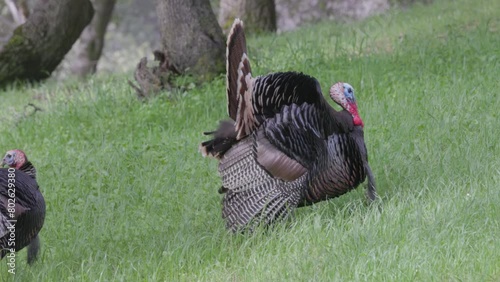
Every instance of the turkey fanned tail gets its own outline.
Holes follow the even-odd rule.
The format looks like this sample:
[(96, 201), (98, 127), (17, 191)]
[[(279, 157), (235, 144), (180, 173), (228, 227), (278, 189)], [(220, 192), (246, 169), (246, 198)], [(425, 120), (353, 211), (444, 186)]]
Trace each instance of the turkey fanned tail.
[(226, 77), (228, 109), (228, 114), (234, 121), (236, 119), (238, 108), (238, 96), (240, 95), (237, 90), (242, 88), (238, 86), (238, 80), (241, 76), (245, 77), (247, 76), (251, 77), (251, 68), (247, 58), (245, 64), (244, 62), (247, 55), (246, 41), (242, 23), (240, 19), (236, 19), (229, 34), (227, 39), (226, 60)]

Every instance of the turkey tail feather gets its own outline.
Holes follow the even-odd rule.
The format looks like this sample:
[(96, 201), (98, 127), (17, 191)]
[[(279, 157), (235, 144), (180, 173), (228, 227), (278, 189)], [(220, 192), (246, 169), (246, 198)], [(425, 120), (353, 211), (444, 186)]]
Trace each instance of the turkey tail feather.
[(238, 67), (237, 74), (237, 105), (236, 124), (237, 138), (238, 140), (250, 134), (257, 126), (255, 118), (254, 109), (252, 99), (253, 91), (253, 87), (254, 81), (251, 75), (250, 64), (247, 55), (243, 54), (241, 61)]
[(242, 69), (245, 74), (244, 76), (251, 74), (251, 70), (247, 55), (246, 40), (243, 27), (243, 22), (239, 19), (235, 19), (235, 20), (228, 36), (226, 54), (226, 78), (228, 110), (229, 116), (235, 121), (238, 109), (238, 72), (243, 59), (245, 57), (247, 61)]

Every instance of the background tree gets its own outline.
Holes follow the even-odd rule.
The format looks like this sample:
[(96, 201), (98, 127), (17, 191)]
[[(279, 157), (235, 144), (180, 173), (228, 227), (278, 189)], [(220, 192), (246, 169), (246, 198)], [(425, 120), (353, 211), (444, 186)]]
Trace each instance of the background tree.
[(243, 20), (245, 25), (245, 32), (249, 34), (254, 33), (271, 32), (275, 32), (277, 27), (276, 10), (274, 0), (220, 0), (219, 23), (224, 30), (228, 32), (235, 18), (239, 18)]
[(71, 64), (71, 72), (79, 76), (84, 76), (95, 73), (98, 61), (101, 55), (104, 44), (104, 40), (106, 29), (111, 17), (116, 0), (91, 0), (95, 10), (95, 14), (90, 24), (85, 28), (80, 37), (76, 57)]
[(0, 86), (17, 79), (26, 80), (39, 80), (47, 78), (62, 60), (73, 44), (78, 38), (85, 27), (91, 21), (94, 11), (91, 3), (87, 0), (68, 0), (64, 1), (54, 0), (38, 0), (35, 5), (32, 12), (25, 23), (17, 27), (14, 31), (8, 42), (0, 48)]
[(201, 81), (209, 79), (225, 70), (224, 58), (225, 50), (225, 41), (221, 29), (211, 8), (209, 0), (157, 0), (157, 11), (162, 39), (162, 50), (165, 56), (165, 64), (181, 73), (191, 74), (197, 77)]

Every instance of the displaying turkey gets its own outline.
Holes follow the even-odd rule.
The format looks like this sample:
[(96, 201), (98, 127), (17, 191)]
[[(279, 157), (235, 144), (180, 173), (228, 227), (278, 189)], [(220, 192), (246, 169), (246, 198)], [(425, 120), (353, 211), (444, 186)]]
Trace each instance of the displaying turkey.
[(10, 168), (0, 168), (0, 258), (6, 256), (13, 248), (16, 252), (28, 246), (28, 264), (32, 264), (37, 258), (40, 247), (40, 242), (38, 234), (43, 225), (45, 217), (45, 202), (38, 185), (36, 181), (36, 171), (34, 167), (28, 159), (23, 151), (19, 150), (11, 150), (6, 153), (2, 161), (2, 166), (6, 165)]
[(211, 156), (219, 159), (219, 173), (222, 179), (222, 186), (219, 192), (224, 193), (222, 215), (226, 222), (227, 228), (233, 231), (252, 229), (258, 224), (269, 224), (288, 215), (294, 208), (337, 197), (355, 188), (368, 177), (367, 197), (371, 200), (376, 199), (375, 181), (368, 162), (363, 132), (363, 122), (359, 115), (352, 85), (340, 82), (335, 84), (330, 88), (330, 98), (344, 109), (340, 111), (334, 110), (323, 97), (319, 83), (316, 79), (305, 74), (293, 72), (282, 72), (269, 74), (264, 76), (252, 77), (246, 46), (243, 23), (236, 18), (227, 41), (227, 93), (229, 121), (222, 121), (216, 131), (204, 133), (214, 135), (212, 140), (201, 143), (200, 150), (204, 156)]

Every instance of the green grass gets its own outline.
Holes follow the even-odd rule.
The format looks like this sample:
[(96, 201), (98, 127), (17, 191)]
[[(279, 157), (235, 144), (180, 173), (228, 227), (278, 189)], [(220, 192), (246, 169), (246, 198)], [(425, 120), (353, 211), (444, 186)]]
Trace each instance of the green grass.
[[(0, 263), (0, 281), (281, 281), (500, 281), (500, 133), (499, 109), (500, 69), (500, 1), (438, 1), (431, 6), (419, 6), (353, 24), (324, 23), (281, 35), (248, 39), (254, 74), (264, 74), (271, 71), (299, 70), (319, 78), (324, 91), (333, 83), (340, 80), (351, 83), (355, 88), (361, 115), (365, 123), (365, 137), (382, 202), (371, 207), (364, 204), (364, 187), (337, 199), (297, 210), (290, 224), (282, 224), (272, 232), (257, 232), (252, 235), (233, 235), (225, 231), (220, 212), (219, 181), (216, 161), (202, 158), (197, 150), (203, 131), (213, 129), (226, 115), (223, 77), (171, 97), (167, 93), (147, 103), (138, 103), (126, 81), (132, 74), (93, 78), (86, 83), (68, 82), (63, 85), (52, 82), (35, 86), (19, 86), (0, 92), (0, 151), (16, 148), (24, 149), (39, 171), (39, 181), (47, 203), (47, 217), (41, 236), (43, 245), (40, 261), (32, 267), (25, 265), (26, 251), (19, 252), (15, 276), (8, 275), (5, 260)], [(45, 110), (31, 115), (25, 113), (24, 105), (31, 101)]]

